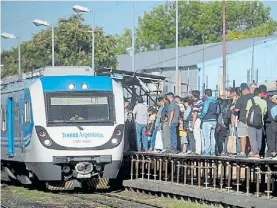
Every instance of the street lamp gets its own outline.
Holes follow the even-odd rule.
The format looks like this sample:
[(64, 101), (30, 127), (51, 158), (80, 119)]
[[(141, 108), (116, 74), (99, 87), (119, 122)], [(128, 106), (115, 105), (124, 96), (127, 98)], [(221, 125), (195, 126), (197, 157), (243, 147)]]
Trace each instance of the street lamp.
[(175, 39), (176, 43), (176, 95), (179, 95), (179, 55), (178, 51), (179, 53), (178, 49), (179, 51), (178, 44), (179, 46), (178, 37), (179, 39), (178, 34), (178, 0), (176, 0), (176, 7), (175, 9), (176, 15), (175, 19), (176, 17), (175, 23), (176, 21), (176, 32), (175, 36), (176, 35)]
[[(1, 37), (5, 39), (18, 39), (18, 73), (21, 77), (21, 51), (20, 44), (21, 46), (20, 42), (20, 38), (12, 34), (8, 33), (1, 33)], [(1, 67), (3, 66), (2, 64)]]
[[(48, 22), (38, 19), (34, 20), (33, 22), (35, 26), (50, 26), (50, 24)], [(54, 59), (54, 27), (52, 24), (51, 28), (52, 26), (52, 67), (54, 67), (55, 60)]]
[(79, 13), (92, 12), (93, 16), (93, 22), (92, 37), (92, 70), (96, 69), (95, 68), (94, 54), (95, 52), (95, 12), (90, 10), (86, 7), (80, 6), (81, 5), (76, 5), (71, 8), (77, 13)]

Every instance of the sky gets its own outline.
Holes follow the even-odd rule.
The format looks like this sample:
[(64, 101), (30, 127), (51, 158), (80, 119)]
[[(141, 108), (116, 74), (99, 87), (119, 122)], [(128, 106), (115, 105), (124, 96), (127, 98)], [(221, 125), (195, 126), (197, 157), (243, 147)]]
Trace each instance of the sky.
[[(43, 27), (37, 27), (31, 22), (36, 19), (41, 19), (46, 21), (50, 24), (56, 24), (58, 19), (64, 17), (68, 17), (75, 13), (72, 8), (75, 4), (87, 7), (91, 10), (94, 10), (96, 15), (95, 22), (97, 26), (103, 27), (105, 32), (111, 34), (122, 34), (125, 28), (132, 28), (132, 1), (123, 1), (119, 2), (115, 1), (88, 1), (84, 2), (80, 1), (44, 1), (46, 2), (38, 1), (5, 1), (1, 0), (1, 32), (11, 33), (21, 38), (21, 41), (27, 41), (31, 39), (33, 34), (37, 33), (43, 29)], [(160, 4), (164, 3), (166, 1), (135, 1), (135, 16), (136, 24), (137, 26), (138, 16), (142, 17), (145, 11), (149, 11)], [(1, 51), (6, 50), (17, 46), (17, 40), (8, 39), (10, 40), (1, 39)], [(277, 1), (264, 1), (264, 4), (271, 7), (271, 15), (273, 19), (277, 20)], [(93, 17), (91, 13), (85, 13), (84, 16), (86, 24), (93, 24)]]

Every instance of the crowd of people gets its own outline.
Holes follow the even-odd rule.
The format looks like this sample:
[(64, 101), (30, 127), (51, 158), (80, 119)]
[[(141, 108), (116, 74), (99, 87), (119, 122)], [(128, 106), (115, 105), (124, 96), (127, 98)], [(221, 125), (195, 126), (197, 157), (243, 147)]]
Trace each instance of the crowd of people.
[(193, 90), (190, 96), (183, 98), (176, 96), (172, 93), (168, 93), (163, 97), (158, 98), (157, 106), (147, 106), (142, 97), (137, 97), (137, 104), (133, 107), (126, 99), (125, 106), (126, 111), (125, 134), (125, 138), (126, 149), (130, 150), (150, 152), (166, 152), (174, 154), (188, 154), (220, 156), (226, 155), (239, 157), (262, 158), (266, 157), (274, 159), (277, 159), (277, 96), (269, 96), (265, 84), (258, 87), (254, 84), (247, 85), (246, 83), (242, 83), (239, 88), (232, 88), (228, 89), (227, 99), (216, 98), (212, 96), (212, 89), (206, 89), (201, 99), (199, 90)]

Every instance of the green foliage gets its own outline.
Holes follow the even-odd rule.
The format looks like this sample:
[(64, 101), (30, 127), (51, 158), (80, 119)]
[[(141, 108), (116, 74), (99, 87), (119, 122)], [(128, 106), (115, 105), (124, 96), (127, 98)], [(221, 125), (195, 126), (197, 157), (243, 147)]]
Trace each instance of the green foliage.
[[(222, 5), (221, 1), (211, 1), (207, 2), (193, 1), (179, 1), (179, 46), (197, 45), (203, 43), (203, 36), (205, 43), (218, 42), (222, 41)], [(270, 8), (265, 7), (262, 2), (250, 1), (228, 1), (226, 7), (226, 12), (227, 34), (229, 35), (229, 39), (239, 39), (257, 36), (263, 36), (272, 35), (276, 29), (276, 22), (270, 18)], [(137, 47), (142, 51), (153, 50), (157, 48), (166, 48), (175, 47), (175, 2), (168, 2), (155, 8), (141, 18), (139, 20), (136, 39)]]
[[(54, 30), (55, 32), (55, 66), (73, 66), (87, 65), (91, 66), (92, 40), (92, 33), (86, 31), (90, 31), (93, 29), (88, 25), (84, 25), (84, 20), (81, 15), (75, 15), (67, 19), (60, 19)], [(33, 36), (32, 41), (23, 42), (21, 45), (21, 69), (25, 72), (41, 67), (50, 66), (52, 62), (51, 28), (44, 30)], [(117, 60), (115, 55), (116, 43), (116, 39), (110, 35), (105, 35), (102, 28), (95, 28), (95, 69), (99, 69), (103, 67), (116, 68)], [(1, 53), (1, 57), (4, 68), (2, 72), (2, 77), (14, 74), (17, 72), (17, 48)]]
[(277, 22), (271, 20), (267, 23), (262, 24), (250, 29), (246, 31), (241, 30), (233, 31), (229, 31), (228, 38), (230, 40), (236, 40), (248, 38), (261, 37), (266, 36), (270, 34), (273, 34), (276, 30), (277, 32)]
[(124, 33), (121, 35), (117, 35), (115, 36), (116, 42), (116, 54), (122, 54), (126, 53), (126, 49), (132, 46), (132, 30), (128, 29), (125, 28)]

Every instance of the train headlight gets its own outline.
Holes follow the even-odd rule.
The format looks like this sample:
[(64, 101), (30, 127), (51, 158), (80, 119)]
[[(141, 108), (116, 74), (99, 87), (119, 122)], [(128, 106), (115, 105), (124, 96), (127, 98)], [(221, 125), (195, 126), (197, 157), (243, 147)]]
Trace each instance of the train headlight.
[(75, 89), (75, 85), (71, 83), (72, 84), (69, 84), (68, 88), (71, 90)]
[(47, 139), (45, 140), (44, 141), (44, 145), (49, 146), (52, 144), (51, 140)]
[(118, 143), (118, 139), (114, 138), (111, 140), (112, 144), (117, 145)]
[(88, 88), (88, 85), (85, 83), (82, 84), (82, 89), (85, 90), (89, 89)]

